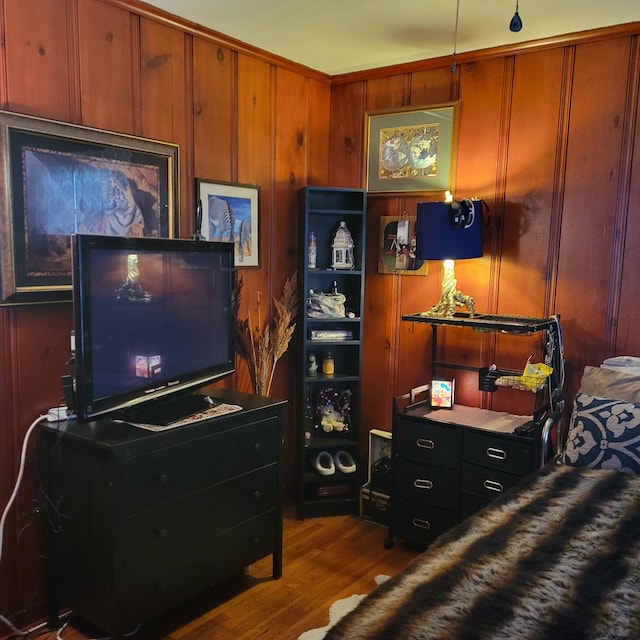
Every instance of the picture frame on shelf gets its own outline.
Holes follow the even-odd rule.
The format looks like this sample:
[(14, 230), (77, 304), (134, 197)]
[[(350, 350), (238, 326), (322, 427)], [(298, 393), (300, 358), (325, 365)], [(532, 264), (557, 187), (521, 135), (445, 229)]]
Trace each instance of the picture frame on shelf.
[(4, 111), (0, 111), (0, 164), (5, 186), (0, 192), (0, 305), (71, 301), (71, 235), (75, 233), (139, 236), (175, 237), (178, 227), (177, 211), (178, 193), (178, 145), (119, 133)]
[(428, 275), (428, 261), (420, 259), (415, 256), (416, 242), (416, 216), (397, 217), (393, 216), (381, 216), (380, 221), (380, 241), (378, 267), (378, 272), (382, 274), (415, 275)]
[(401, 110), (374, 111), (366, 113), (365, 178), (365, 187), (368, 194), (421, 193), (453, 191), (458, 135), (459, 101), (430, 106), (412, 107)]
[(245, 268), (260, 267), (259, 244), (259, 205), (260, 187), (256, 185), (215, 181), (197, 177), (196, 181), (197, 207), (196, 234), (206, 240), (215, 241), (233, 242), (235, 246), (234, 253), (234, 263), (236, 267)]
[(430, 392), (430, 404), (432, 409), (452, 409), (455, 401), (455, 379), (451, 378), (434, 378), (431, 383)]

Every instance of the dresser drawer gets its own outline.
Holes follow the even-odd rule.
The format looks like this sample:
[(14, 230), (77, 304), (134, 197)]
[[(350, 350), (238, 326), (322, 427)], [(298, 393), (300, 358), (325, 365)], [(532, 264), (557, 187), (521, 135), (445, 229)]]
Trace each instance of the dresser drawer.
[(456, 466), (459, 455), (460, 439), (460, 430), (455, 427), (441, 425), (426, 421), (418, 422), (399, 418), (394, 435), (396, 442), (396, 454), (420, 462), (438, 464), (446, 466)]
[(458, 470), (450, 468), (421, 464), (398, 458), (396, 464), (395, 492), (400, 494), (407, 498), (428, 504), (451, 508), (455, 503), (458, 490)]
[(453, 509), (446, 509), (422, 504), (394, 496), (391, 503), (392, 527), (392, 534), (415, 541), (427, 544), (431, 542), (439, 535), (456, 524), (457, 520), (457, 511)]
[(138, 622), (164, 610), (233, 574), (257, 560), (275, 552), (278, 542), (276, 518), (269, 512), (184, 548), (179, 552), (167, 555), (161, 559), (134, 572), (126, 574), (121, 585), (120, 597), (115, 608), (125, 628), (133, 628)]
[(271, 465), (262, 469), (188, 495), (180, 499), (137, 514), (125, 519), (121, 534), (124, 542), (123, 571), (127, 572), (182, 548), (199, 540), (208, 538), (216, 531), (223, 531), (267, 511), (274, 511), (279, 497), (278, 472), (276, 465)]
[(277, 462), (280, 447), (278, 423), (277, 418), (271, 418), (189, 441), (144, 455), (128, 458), (124, 463), (122, 478), (122, 501), (125, 514), (132, 514), (141, 509), (155, 506), (227, 479)]
[(494, 499), (516, 484), (522, 476), (463, 462), (461, 474), (461, 491), (481, 496), (489, 500)]
[(466, 461), (479, 464), (487, 467), (521, 475), (525, 475), (535, 469), (533, 441), (507, 437), (485, 432), (466, 430), (463, 436), (462, 458)]

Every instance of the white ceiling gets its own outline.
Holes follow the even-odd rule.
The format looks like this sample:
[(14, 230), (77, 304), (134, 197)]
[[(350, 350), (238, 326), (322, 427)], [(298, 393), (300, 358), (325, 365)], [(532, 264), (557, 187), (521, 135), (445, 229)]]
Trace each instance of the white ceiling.
[[(147, 0), (147, 4), (316, 70), (333, 75), (449, 55), (453, 53), (457, 0), (397, 0), (389, 2), (380, 0)], [(519, 0), (519, 12), (523, 25), (521, 32), (513, 33), (508, 28), (516, 8), (516, 0), (460, 0), (456, 49), (458, 53), (539, 39), (611, 25), (640, 21), (640, 0)]]

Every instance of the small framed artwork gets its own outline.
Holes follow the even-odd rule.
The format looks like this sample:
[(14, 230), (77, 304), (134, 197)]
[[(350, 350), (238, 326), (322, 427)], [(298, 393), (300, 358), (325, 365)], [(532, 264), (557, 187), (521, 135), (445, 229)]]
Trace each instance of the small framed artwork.
[(430, 399), (431, 407), (435, 409), (449, 409), (453, 408), (454, 404), (455, 380), (451, 378), (438, 378), (432, 380)]
[(178, 175), (178, 145), (25, 115), (0, 111), (0, 170), (4, 182), (0, 191), (0, 304), (23, 304), (71, 301), (71, 235), (75, 233), (128, 236), (174, 237), (177, 229)]
[(212, 181), (198, 177), (196, 181), (197, 206), (196, 235), (206, 240), (215, 241), (234, 242), (235, 267), (259, 267), (259, 187), (255, 185)]
[(458, 131), (459, 102), (452, 102), (432, 106), (416, 107), (399, 111), (393, 110), (371, 112), (366, 115), (366, 189), (369, 194), (445, 192), (454, 190), (454, 176)]
[(378, 272), (384, 274), (419, 275), (428, 275), (428, 261), (417, 258), (415, 254), (416, 250), (416, 217), (398, 217), (382, 216), (380, 224), (380, 243), (378, 267)]

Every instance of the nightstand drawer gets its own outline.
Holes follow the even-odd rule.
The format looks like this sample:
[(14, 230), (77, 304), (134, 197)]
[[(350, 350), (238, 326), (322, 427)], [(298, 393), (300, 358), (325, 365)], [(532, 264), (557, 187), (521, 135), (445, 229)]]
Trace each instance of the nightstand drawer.
[(463, 436), (463, 442), (462, 459), (488, 467), (522, 475), (526, 474), (534, 470), (533, 442), (527, 440), (484, 432), (466, 430)]
[(173, 447), (156, 451), (146, 455), (129, 458), (124, 462), (122, 499), (125, 514), (132, 514), (142, 508), (147, 508), (170, 501), (199, 489), (276, 462), (280, 445), (277, 419), (273, 418), (256, 422), (243, 426), (185, 442)]
[(481, 496), (490, 500), (494, 499), (505, 491), (513, 486), (521, 479), (520, 475), (513, 474), (501, 471), (463, 462), (461, 474), (461, 491)]
[(458, 490), (457, 470), (433, 465), (422, 465), (406, 460), (400, 460), (397, 466), (395, 491), (408, 498), (428, 504), (451, 508), (455, 503)]
[(123, 569), (129, 571), (207, 537), (266, 512), (275, 510), (279, 493), (277, 465), (276, 464), (186, 496), (180, 499), (140, 513), (124, 520), (123, 538), (124, 542)]
[(437, 464), (445, 466), (456, 466), (459, 454), (460, 430), (455, 427), (445, 426), (426, 421), (418, 422), (411, 420), (404, 420), (400, 418), (397, 425), (397, 429), (394, 435), (397, 441), (396, 446), (396, 455), (411, 459), (416, 461)]
[(434, 540), (440, 534), (453, 526), (457, 521), (457, 514), (456, 510), (436, 507), (422, 504), (401, 498), (394, 497), (391, 506), (391, 510), (393, 521), (393, 533), (401, 537), (427, 544)]

